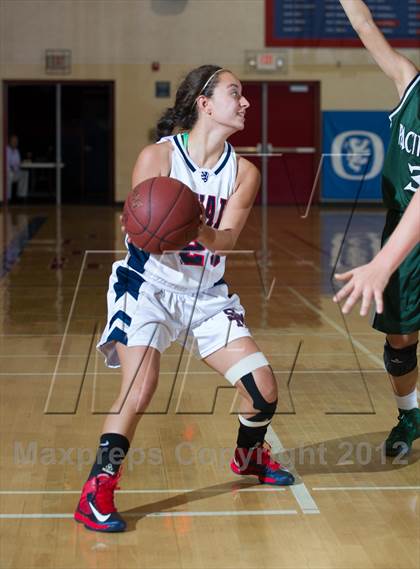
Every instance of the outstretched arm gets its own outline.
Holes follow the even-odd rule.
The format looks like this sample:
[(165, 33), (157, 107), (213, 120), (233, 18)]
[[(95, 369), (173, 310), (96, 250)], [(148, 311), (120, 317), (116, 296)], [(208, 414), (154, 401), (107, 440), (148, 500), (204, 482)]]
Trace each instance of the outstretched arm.
[(394, 81), (401, 99), (408, 85), (418, 72), (416, 66), (407, 58), (393, 49), (373, 20), (372, 15), (368, 7), (363, 0), (339, 0), (351, 24), (363, 43), (384, 73)]
[(375, 300), (377, 313), (383, 313), (383, 303), (382, 294), (392, 274), (420, 240), (420, 190), (417, 190), (398, 225), (385, 245), (369, 264), (363, 265), (345, 273), (334, 275), (338, 281), (348, 281), (333, 299), (335, 303), (347, 298), (342, 310), (344, 314), (350, 312), (357, 300), (362, 297), (360, 315), (365, 316), (373, 299)]

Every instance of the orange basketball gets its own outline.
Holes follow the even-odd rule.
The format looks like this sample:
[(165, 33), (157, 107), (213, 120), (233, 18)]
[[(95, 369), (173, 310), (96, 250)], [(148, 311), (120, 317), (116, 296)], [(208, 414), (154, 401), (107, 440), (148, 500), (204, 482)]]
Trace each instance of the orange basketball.
[(157, 254), (170, 250), (180, 250), (197, 237), (201, 211), (197, 195), (181, 181), (168, 177), (155, 177), (143, 181), (130, 192), (125, 202), (123, 214), (123, 223), (132, 242), (138, 247), (150, 253)]

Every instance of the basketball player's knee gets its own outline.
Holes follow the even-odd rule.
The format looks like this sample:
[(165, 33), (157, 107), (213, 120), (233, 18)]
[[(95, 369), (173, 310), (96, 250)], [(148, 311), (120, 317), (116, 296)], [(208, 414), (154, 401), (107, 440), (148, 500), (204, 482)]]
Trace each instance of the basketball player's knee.
[(401, 377), (413, 371), (417, 366), (417, 343), (401, 348), (394, 348), (387, 340), (384, 346), (384, 352), (383, 356), (384, 360), (385, 368), (389, 374), (395, 377)]
[(254, 408), (259, 411), (254, 416), (249, 418), (250, 421), (258, 423), (261, 422), (265, 422), (270, 423), (275, 413), (277, 406), (277, 399), (272, 402), (268, 402), (262, 398), (258, 402), (256, 401), (253, 402)]
[(276, 379), (272, 370), (268, 364), (253, 371), (252, 374), (256, 384), (261, 394), (267, 402), (273, 402), (277, 400), (278, 392)]
[[(268, 362), (262, 352), (258, 352), (246, 357), (239, 361), (226, 372), (225, 377), (235, 386), (239, 380), (252, 400), (254, 409), (258, 411), (255, 415), (247, 420), (256, 423), (269, 423), (273, 416), (277, 407), (277, 389), (274, 377)], [(269, 390), (264, 389), (265, 395), (262, 394), (255, 380), (254, 375), (257, 369), (260, 376), (263, 372), (267, 377), (269, 385)]]
[(258, 412), (247, 420), (256, 423), (264, 423), (268, 424), (271, 420), (277, 408), (277, 397), (273, 400), (268, 400), (261, 392), (256, 383), (252, 371), (241, 378), (241, 382), (251, 399), (253, 408)]

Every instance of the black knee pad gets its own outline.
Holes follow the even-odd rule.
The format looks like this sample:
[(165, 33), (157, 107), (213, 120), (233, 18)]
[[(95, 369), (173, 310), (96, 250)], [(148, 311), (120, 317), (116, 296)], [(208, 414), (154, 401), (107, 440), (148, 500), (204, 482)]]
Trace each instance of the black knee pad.
[(260, 392), (251, 373), (249, 373), (241, 378), (242, 383), (252, 399), (254, 408), (259, 412), (252, 417), (248, 418), (249, 421), (254, 422), (258, 422), (271, 421), (277, 406), (277, 399), (273, 402), (267, 402)]
[(418, 342), (412, 345), (400, 349), (394, 348), (386, 341), (384, 348), (384, 353), (383, 355), (385, 367), (389, 374), (395, 377), (400, 377), (409, 373), (415, 369), (417, 365), (417, 346)]

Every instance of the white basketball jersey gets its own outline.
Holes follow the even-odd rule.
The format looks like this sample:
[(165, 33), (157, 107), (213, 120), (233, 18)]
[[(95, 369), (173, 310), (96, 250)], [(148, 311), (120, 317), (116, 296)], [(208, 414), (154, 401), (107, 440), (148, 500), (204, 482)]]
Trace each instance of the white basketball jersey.
[[(225, 269), (225, 257), (216, 255), (193, 240), (181, 252), (156, 255), (147, 253), (130, 244), (128, 245), (129, 251), (126, 261), (130, 267), (140, 273), (143, 279), (167, 290), (175, 292), (193, 293), (210, 288), (222, 279)], [(226, 141), (223, 153), (215, 166), (211, 169), (204, 169), (197, 166), (191, 159), (187, 153), (186, 147), (187, 135), (185, 133), (162, 138), (158, 143), (169, 141), (173, 144), (172, 162), (170, 176), (183, 182), (197, 194), (205, 209), (208, 225), (216, 229), (219, 227), (225, 206), (227, 201), (234, 191), (237, 172), (237, 165), (236, 156), (232, 146)]]

